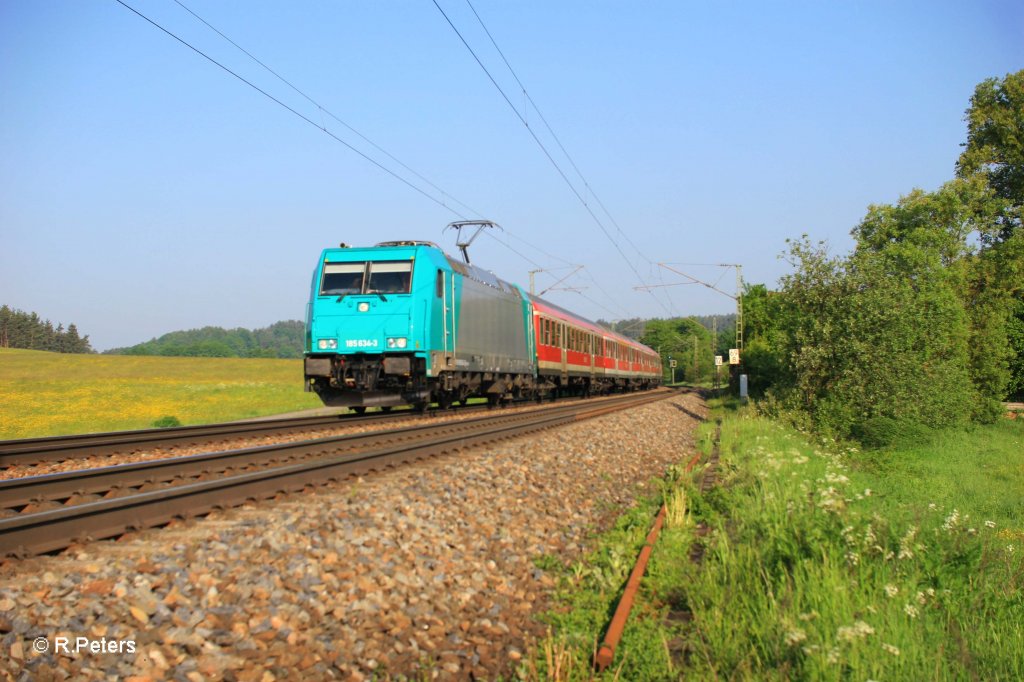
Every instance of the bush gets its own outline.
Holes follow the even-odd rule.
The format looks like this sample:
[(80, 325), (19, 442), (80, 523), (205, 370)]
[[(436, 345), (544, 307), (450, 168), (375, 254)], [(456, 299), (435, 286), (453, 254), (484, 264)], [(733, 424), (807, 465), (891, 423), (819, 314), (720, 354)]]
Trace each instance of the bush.
[(932, 429), (919, 423), (915, 422), (895, 419), (883, 416), (875, 416), (854, 425), (851, 430), (851, 435), (863, 445), (869, 448), (879, 448), (909, 444), (915, 444), (929, 441), (933, 434)]
[(180, 420), (174, 416), (163, 416), (152, 423), (153, 428), (169, 428), (182, 426)]

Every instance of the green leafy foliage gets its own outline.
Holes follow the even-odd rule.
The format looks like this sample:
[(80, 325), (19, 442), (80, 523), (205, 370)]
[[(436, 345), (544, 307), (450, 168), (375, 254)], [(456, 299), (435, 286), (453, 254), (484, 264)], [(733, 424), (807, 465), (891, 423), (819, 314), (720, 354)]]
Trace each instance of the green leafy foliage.
[(958, 174), (964, 178), (981, 172), (997, 194), (1018, 206), (1024, 205), (1024, 70), (1006, 75), (1004, 79), (990, 78), (977, 86), (966, 114), (968, 125), (968, 139), (957, 165)]
[(0, 348), (16, 348), (30, 350), (37, 350), (66, 353), (90, 353), (94, 352), (90, 344), (88, 335), (81, 337), (75, 324), (69, 324), (66, 330), (61, 322), (55, 328), (49, 320), (43, 320), (34, 312), (29, 313), (3, 305), (0, 309)]
[(714, 340), (711, 331), (694, 318), (675, 318), (666, 320), (656, 319), (647, 322), (641, 342), (659, 351), (666, 364), (670, 357), (677, 362), (677, 378), (690, 382), (698, 382), (707, 378), (713, 370)]
[(112, 349), (106, 352), (111, 354), (201, 357), (284, 358), (297, 358), (302, 356), (304, 340), (304, 324), (298, 321), (282, 321), (265, 328), (253, 330), (238, 328), (229, 330), (218, 327), (207, 327), (193, 330), (172, 332), (146, 342), (129, 347)]
[(980, 84), (968, 112), (968, 143), (958, 165), (959, 176), (933, 192), (914, 190), (892, 205), (874, 205), (852, 233), (857, 245), (848, 256), (831, 256), (823, 243), (813, 244), (807, 237), (791, 242), (787, 256), (795, 271), (782, 279), (780, 292), (768, 292), (759, 286), (747, 287), (745, 303), (748, 332), (744, 360), (754, 395), (767, 394), (774, 413), (805, 414), (813, 426), (832, 435), (860, 437), (873, 444), (888, 444), (899, 431), (911, 433), (918, 426), (935, 428), (994, 421), (1002, 412), (1000, 401), (1021, 390), (1024, 372), (1024, 334), (1021, 330), (1024, 300), (1024, 231), (1020, 230), (1024, 188), (1024, 71)]
[(155, 428), (169, 428), (182, 426), (180, 420), (174, 416), (164, 416), (154, 421), (151, 425)]

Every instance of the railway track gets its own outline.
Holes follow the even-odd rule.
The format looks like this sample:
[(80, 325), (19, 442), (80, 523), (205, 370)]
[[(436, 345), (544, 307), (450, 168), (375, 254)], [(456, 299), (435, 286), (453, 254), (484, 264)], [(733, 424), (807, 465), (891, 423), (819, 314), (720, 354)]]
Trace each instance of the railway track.
[(592, 402), (571, 402), (546, 409), (484, 416), (440, 424), (420, 424), (404, 428), (316, 439), (16, 479), (0, 482), (0, 509), (7, 517), (0, 520), (0, 557), (24, 556), (62, 549), (83, 540), (101, 539), (240, 504), (437, 455), (543, 430), (673, 396), (672, 391), (658, 391)]
[[(61, 461), (171, 446), (176, 447), (208, 442), (223, 439), (298, 432), (321, 428), (354, 427), (380, 423), (404, 417), (422, 416), (410, 410), (401, 410), (393, 412), (369, 415), (341, 414), (234, 422), (180, 427), (111, 432), (27, 439), (0, 441), (0, 469), (16, 465)], [(471, 405), (452, 409), (475, 411), (483, 409), (485, 405)], [(425, 414), (431, 415), (437, 413), (432, 411)]]

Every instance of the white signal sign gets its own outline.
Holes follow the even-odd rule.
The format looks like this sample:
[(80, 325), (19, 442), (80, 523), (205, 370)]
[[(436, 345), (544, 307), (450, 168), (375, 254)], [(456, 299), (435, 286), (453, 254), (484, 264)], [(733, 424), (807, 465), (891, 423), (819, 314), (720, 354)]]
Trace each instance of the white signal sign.
[(720, 367), (723, 363), (723, 356), (719, 355), (715, 355), (715, 365)]
[(740, 354), (738, 349), (729, 349), (729, 365), (736, 365), (740, 364)]
[(677, 366), (677, 361), (673, 359), (674, 360), (670, 360), (669, 363), (670, 368), (675, 369)]

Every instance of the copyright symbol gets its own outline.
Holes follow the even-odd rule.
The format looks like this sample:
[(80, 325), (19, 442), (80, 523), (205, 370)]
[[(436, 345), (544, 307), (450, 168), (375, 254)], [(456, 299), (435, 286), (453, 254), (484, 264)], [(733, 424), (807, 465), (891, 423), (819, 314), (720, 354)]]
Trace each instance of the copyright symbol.
[(49, 648), (49, 643), (47, 637), (37, 637), (33, 643), (33, 648), (36, 652), (41, 654), (47, 652)]

